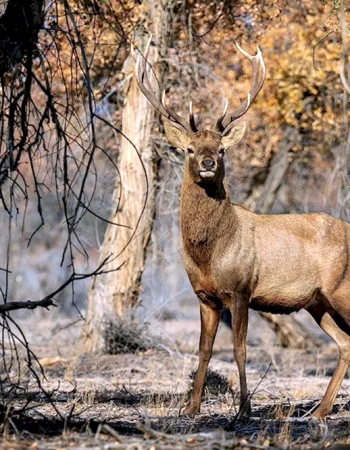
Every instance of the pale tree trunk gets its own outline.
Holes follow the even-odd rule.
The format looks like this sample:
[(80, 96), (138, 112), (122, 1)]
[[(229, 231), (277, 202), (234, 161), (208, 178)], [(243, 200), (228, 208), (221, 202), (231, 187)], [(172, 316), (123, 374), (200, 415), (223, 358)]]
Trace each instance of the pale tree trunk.
[[(129, 57), (124, 65), (125, 75), (130, 79), (122, 114), (122, 132), (127, 138), (121, 137), (120, 152), (118, 163), (120, 180), (117, 176), (113, 199), (118, 203), (118, 196), (121, 195), (117, 213), (112, 215), (110, 221), (129, 226), (129, 228), (109, 224), (100, 253), (100, 264), (111, 254), (114, 261), (106, 266), (106, 270), (120, 269), (112, 272), (105, 273), (94, 278), (88, 297), (88, 307), (83, 336), (86, 351), (104, 351), (106, 333), (110, 323), (124, 315), (136, 305), (139, 296), (141, 278), (144, 268), (146, 249), (150, 236), (155, 209), (155, 188), (157, 173), (152, 147), (151, 133), (155, 122), (155, 113), (153, 108), (139, 89), (134, 74), (135, 62)], [(159, 69), (159, 49), (163, 48), (168, 30), (169, 8), (170, 0), (148, 1), (149, 10), (150, 30), (157, 45), (150, 48), (148, 59), (156, 73), (161, 84), (161, 77)], [(148, 36), (144, 36), (137, 44), (142, 51), (145, 47)]]

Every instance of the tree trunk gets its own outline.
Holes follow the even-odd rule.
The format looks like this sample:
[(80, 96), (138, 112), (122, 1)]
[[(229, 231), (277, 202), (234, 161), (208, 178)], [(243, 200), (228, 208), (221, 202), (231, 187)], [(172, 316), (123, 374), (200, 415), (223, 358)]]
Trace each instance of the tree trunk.
[[(120, 177), (117, 178), (114, 193), (114, 199), (119, 209), (109, 220), (127, 227), (108, 224), (100, 254), (100, 263), (112, 254), (112, 261), (106, 266), (106, 270), (116, 270), (95, 277), (89, 293), (87, 314), (83, 337), (86, 351), (103, 351), (105, 347), (106, 330), (109, 330), (110, 323), (122, 316), (136, 305), (139, 297), (141, 276), (143, 272), (147, 246), (150, 236), (155, 209), (155, 187), (157, 179), (157, 168), (152, 149), (151, 134), (155, 120), (155, 113), (153, 108), (139, 89), (134, 74), (135, 63), (129, 57), (124, 64), (125, 76), (130, 78), (122, 114), (122, 131), (126, 138), (121, 138), (120, 152), (118, 166)], [(165, 41), (169, 16), (169, 1), (155, 2), (149, 0), (149, 16), (156, 46), (151, 46), (148, 59), (156, 73), (161, 85), (161, 77), (157, 64), (159, 60), (158, 50), (166, 45)], [(137, 42), (139, 49), (144, 50), (148, 36), (144, 36), (141, 42)]]
[(260, 315), (267, 323), (276, 334), (282, 347), (300, 349), (318, 348), (322, 345), (322, 341), (313, 336), (305, 327), (292, 316), (282, 315), (277, 315), (266, 313), (260, 313)]

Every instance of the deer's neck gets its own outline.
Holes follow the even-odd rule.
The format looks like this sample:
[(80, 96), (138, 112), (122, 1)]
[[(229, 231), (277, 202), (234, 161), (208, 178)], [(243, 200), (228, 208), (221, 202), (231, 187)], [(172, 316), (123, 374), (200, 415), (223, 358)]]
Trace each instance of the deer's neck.
[(184, 176), (181, 195), (181, 226), (184, 251), (190, 254), (192, 258), (199, 264), (206, 264), (210, 259), (211, 253), (215, 246), (215, 240), (219, 239), (225, 227), (225, 222), (231, 205), (225, 182), (214, 183), (201, 186), (194, 182), (190, 175), (186, 166)]

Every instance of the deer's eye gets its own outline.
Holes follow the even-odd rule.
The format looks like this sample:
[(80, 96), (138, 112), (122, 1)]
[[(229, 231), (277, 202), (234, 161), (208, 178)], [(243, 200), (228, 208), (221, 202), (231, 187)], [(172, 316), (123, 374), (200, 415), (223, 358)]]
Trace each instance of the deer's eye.
[(188, 146), (187, 150), (190, 157), (193, 157), (194, 156), (194, 152), (193, 148), (189, 147)]

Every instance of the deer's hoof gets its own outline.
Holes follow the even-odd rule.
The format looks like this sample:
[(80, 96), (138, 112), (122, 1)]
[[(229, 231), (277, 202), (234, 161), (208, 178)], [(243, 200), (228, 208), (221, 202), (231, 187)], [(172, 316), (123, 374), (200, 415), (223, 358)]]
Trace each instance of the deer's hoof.
[(312, 414), (312, 418), (318, 420), (323, 420), (330, 412), (329, 410), (323, 407), (319, 406)]
[(195, 404), (191, 404), (187, 405), (183, 412), (184, 415), (194, 415), (200, 412), (200, 406)]

